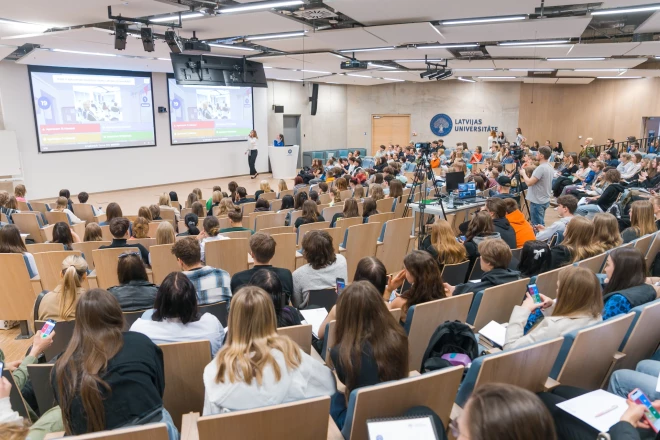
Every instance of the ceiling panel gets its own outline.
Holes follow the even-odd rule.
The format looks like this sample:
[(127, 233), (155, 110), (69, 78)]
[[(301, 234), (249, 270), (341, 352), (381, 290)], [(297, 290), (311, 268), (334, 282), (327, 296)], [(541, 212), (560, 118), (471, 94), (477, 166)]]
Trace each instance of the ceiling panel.
[(324, 52), (325, 53), (301, 54), (281, 56), (257, 57), (252, 60), (260, 62), (267, 66), (295, 69), (317, 70), (331, 72), (343, 72), (340, 67), (341, 59), (330, 53)]
[(477, 78), (476, 76), (472, 78), (479, 81), (490, 82), (522, 82), (524, 78), (520, 77), (517, 77), (513, 79), (511, 78), (499, 78), (495, 77), (487, 78)]
[(94, 68), (110, 68), (118, 70), (150, 71), (155, 72), (172, 72), (172, 65), (170, 61), (152, 60), (148, 60), (139, 58), (117, 57), (112, 58), (84, 55), (53, 52), (42, 50), (37, 50), (32, 52), (17, 62), (20, 64), (41, 65), (61, 67)]
[[(384, 60), (407, 59), (423, 59), (427, 54), (429, 59), (444, 59), (453, 57), (452, 53), (445, 49), (426, 49), (404, 48), (403, 49), (385, 50), (377, 51), (359, 52), (355, 53), (356, 58), (360, 60)], [(346, 53), (343, 55), (351, 55)]]
[(567, 17), (565, 18), (539, 19), (512, 22), (492, 23), (477, 25), (443, 26), (437, 26), (445, 39), (441, 37), (439, 41), (443, 43), (458, 43), (488, 41), (525, 40), (548, 39), (558, 38), (579, 37), (591, 21), (591, 17)]
[(288, 52), (311, 51), (327, 50), (327, 43), (317, 39), (308, 36), (304, 37), (289, 38), (266, 40), (260, 40), (258, 44), (278, 51)]
[(642, 42), (636, 47), (627, 53), (625, 54), (628, 56), (645, 56), (651, 55), (656, 56), (660, 56), (660, 41), (648, 41), (646, 42)]
[(653, 14), (639, 26), (635, 29), (634, 33), (652, 33), (660, 31), (660, 12), (656, 12)]
[(517, 71), (513, 72), (505, 70), (485, 71), (465, 70), (457, 70), (453, 72), (455, 76), (514, 76), (523, 77), (527, 76), (527, 72)]
[(524, 78), (523, 81), (524, 83), (537, 84), (554, 84), (557, 82), (557, 78), (531, 78), (527, 77), (529, 78)]
[(567, 56), (574, 57), (596, 57), (603, 56), (607, 57), (612, 56), (621, 56), (632, 50), (640, 44), (637, 42), (631, 42), (627, 43), (607, 43), (585, 44), (575, 44)]
[(503, 57), (508, 58), (527, 57), (536, 58), (559, 57), (565, 57), (574, 45), (565, 44), (565, 45), (539, 47), (519, 46), (486, 46), (486, 49), (492, 57)]
[(568, 69), (581, 68), (629, 68), (634, 67), (646, 61), (646, 58), (624, 58), (620, 59), (614, 59), (599, 61), (558, 61), (536, 60), (509, 60), (495, 59), (494, 62), (498, 68), (531, 68), (529, 67), (540, 68)]
[(385, 24), (395, 22), (418, 21), (430, 21), (434, 20), (473, 17), (478, 17), (533, 13), (539, 1), (533, 0), (502, 0), (494, 1), (472, 0), (457, 1), (447, 0), (414, 0), (387, 2), (386, 6), (382, 0), (327, 0), (326, 4), (366, 25)]
[[(634, 5), (654, 4), (658, 1), (645, 0), (602, 0), (602, 8), (611, 8)], [(589, 3), (593, 4), (595, 2), (584, 0), (577, 1), (561, 0), (545, 0), (545, 6), (548, 7), (560, 6), (576, 4), (584, 4)]]
[(596, 77), (600, 76), (613, 77), (633, 77), (637, 76), (648, 77), (660, 77), (660, 70), (648, 69), (630, 69), (618, 72), (614, 71), (598, 71), (578, 72), (567, 70), (561, 70), (557, 72), (557, 76), (562, 77)]
[(414, 23), (366, 27), (366, 31), (393, 45), (398, 45), (410, 43), (426, 43), (437, 42), (441, 37), (439, 33), (434, 26), (427, 22)]
[[(272, 69), (266, 69), (265, 71), (267, 79), (277, 79), (302, 80), (311, 77), (312, 75), (307, 73), (290, 70), (278, 69), (274, 68)], [(319, 76), (317, 74), (313, 76)]]
[(198, 38), (203, 39), (219, 38), (287, 32), (301, 31), (305, 28), (299, 23), (280, 15), (265, 11), (238, 15), (226, 14), (221, 14), (213, 17), (185, 20), (183, 23), (183, 28), (180, 32), (182, 36), (188, 37), (192, 37), (192, 31), (196, 31)]
[(382, 84), (391, 83), (398, 83), (394, 82), (375, 78), (368, 78), (348, 76), (339, 74), (341, 75), (334, 75), (320, 78), (313, 80), (316, 82), (322, 82), (343, 84), (354, 85), (361, 85), (366, 86)]
[[(368, 32), (362, 28), (353, 28), (349, 29), (344, 29), (316, 32), (309, 32), (305, 37), (268, 40), (262, 40), (259, 44), (274, 49), (289, 52), (307, 50), (329, 50), (352, 49), (379, 47), (390, 46), (387, 42)], [(298, 31), (301, 25), (297, 25)]]
[(558, 78), (556, 84), (588, 84), (595, 80), (593, 79), (595, 78)]
[(16, 48), (17, 47), (6, 45), (8, 46), (2, 45), (0, 45), (0, 60), (4, 59), (7, 56), (13, 52)]
[(448, 61), (449, 67), (456, 68), (494, 68), (495, 66), (492, 60), (487, 59), (481, 60), (457, 60), (453, 59)]

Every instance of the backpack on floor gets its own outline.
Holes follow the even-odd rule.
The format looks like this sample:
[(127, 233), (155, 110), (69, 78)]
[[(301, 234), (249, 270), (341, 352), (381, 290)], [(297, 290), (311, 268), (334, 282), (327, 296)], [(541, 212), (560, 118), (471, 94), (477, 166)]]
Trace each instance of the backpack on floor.
[(450, 362), (442, 358), (443, 355), (452, 353), (465, 354), (473, 361), (478, 355), (478, 344), (474, 332), (465, 324), (458, 321), (445, 321), (434, 332), (430, 340), (422, 360), (422, 364), (420, 370), (421, 373), (433, 371), (452, 366)]

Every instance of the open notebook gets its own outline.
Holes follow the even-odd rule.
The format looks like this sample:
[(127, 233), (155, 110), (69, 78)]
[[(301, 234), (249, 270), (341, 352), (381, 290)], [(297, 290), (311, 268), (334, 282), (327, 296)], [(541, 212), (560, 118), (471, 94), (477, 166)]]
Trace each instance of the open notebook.
[(367, 424), (369, 440), (438, 440), (438, 436), (431, 416), (420, 416), (416, 417), (403, 417), (395, 418), (373, 419), (367, 420)]

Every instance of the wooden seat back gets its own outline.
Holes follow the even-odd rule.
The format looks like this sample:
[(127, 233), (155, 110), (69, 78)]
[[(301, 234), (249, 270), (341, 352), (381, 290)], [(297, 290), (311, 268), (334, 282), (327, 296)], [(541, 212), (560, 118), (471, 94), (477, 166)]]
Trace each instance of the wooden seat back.
[(150, 424), (94, 433), (75, 436), (67, 437), (68, 440), (140, 440), (169, 440), (169, 436), (166, 423), (150, 423)]
[(586, 268), (590, 270), (596, 274), (600, 273), (604, 263), (607, 257), (607, 253), (603, 253), (587, 259), (578, 262), (576, 266)]
[(302, 350), (307, 354), (310, 354), (312, 349), (312, 324), (307, 324), (305, 325), (301, 325), (278, 328), (277, 330), (280, 335), (288, 336), (290, 338), (299, 345)]
[(297, 235), (292, 232), (285, 233), (273, 234), (271, 236), (276, 242), (275, 254), (270, 263), (272, 266), (287, 269), (293, 272), (296, 268), (296, 241)]
[(369, 256), (375, 256), (376, 252), (377, 240), (379, 236), (381, 227), (381, 223), (368, 223), (366, 224), (361, 224), (348, 228), (348, 236), (346, 244), (346, 250), (344, 254), (347, 260), (348, 282), (352, 282), (357, 265), (362, 258)]
[(293, 228), (289, 226), (278, 226), (280, 227), (275, 227), (265, 228), (258, 231), (256, 232), (264, 233), (270, 235), (283, 234), (292, 233), (296, 234), (295, 233)]
[(316, 221), (318, 222), (304, 224), (299, 226), (298, 231), (298, 245), (302, 244), (303, 237), (310, 231), (315, 230), (325, 229), (330, 227), (330, 221), (322, 221), (324, 222)]
[(87, 242), (73, 243), (71, 247), (75, 250), (81, 251), (88, 264), (89, 270), (94, 270), (95, 268), (93, 254), (93, 250), (99, 249), (102, 246), (107, 246), (111, 244), (111, 241), (95, 241), (93, 242)]
[(660, 250), (660, 234), (655, 234), (653, 241), (651, 242), (648, 250), (646, 254), (645, 253), (646, 265), (647, 269), (650, 269), (651, 265), (653, 262), (656, 256)]
[(461, 263), (451, 264), (445, 264), (443, 268), (442, 275), (442, 280), (447, 283), (453, 286), (464, 283), (466, 281), (467, 273), (470, 264), (469, 259)]
[(642, 254), (642, 255), (646, 255), (649, 249), (652, 242), (658, 234), (654, 234), (649, 234), (645, 236), (638, 238), (640, 239), (635, 240), (634, 247), (639, 250)]
[(352, 197), (353, 191), (354, 190), (348, 189), (346, 190), (344, 190), (340, 191), (340, 197), (342, 201)]
[(390, 220), (385, 223), (385, 232), (383, 238), (382, 245), (378, 245), (376, 257), (386, 266), (387, 273), (392, 273), (403, 269), (403, 260), (407, 252), (408, 245), (410, 238), (410, 232), (413, 226), (413, 218), (409, 217)]
[(340, 204), (335, 204), (334, 206), (330, 207), (325, 207), (321, 212), (321, 214), (326, 221), (331, 221), (335, 214), (339, 213), (343, 213), (344, 205)]
[[(75, 325), (75, 321), (57, 321), (55, 333), (53, 338), (53, 342), (51, 346), (44, 350), (44, 355), (47, 361), (52, 361), (57, 356), (64, 352), (73, 336)], [(37, 320), (34, 324), (35, 333), (43, 328), (45, 321)]]
[(65, 212), (59, 211), (47, 211), (44, 215), (49, 225), (53, 225), (57, 223), (62, 222), (68, 225), (70, 224), (69, 218)]
[(111, 287), (119, 285), (117, 270), (119, 255), (135, 252), (139, 253), (139, 249), (135, 247), (128, 247), (124, 248), (97, 249), (92, 251), (95, 264), (95, 269), (98, 287), (102, 289), (107, 289)]
[(388, 221), (394, 219), (394, 213), (392, 212), (386, 212), (384, 213), (374, 214), (368, 217), (368, 223), (379, 223), (383, 224)]
[(343, 238), (343, 235), (341, 235), (341, 229), (337, 228), (323, 228), (325, 229), (321, 229), (326, 232), (331, 236), (335, 253), (339, 253), (340, 252), (340, 248), (341, 242)]
[(294, 190), (292, 189), (288, 189), (290, 190), (283, 190), (278, 193), (278, 199), (282, 199), (284, 196), (289, 195), (294, 196)]
[[(34, 201), (29, 203), (32, 208), (33, 209), (30, 211), (36, 212), (45, 213), (49, 211), (50, 205), (46, 203), (40, 202), (34, 202)], [(74, 206), (75, 208), (75, 203)]]
[(273, 213), (270, 211), (260, 211), (258, 212), (253, 212), (248, 215), (250, 216), (244, 216), (243, 221), (243, 226), (253, 230), (255, 230), (256, 224), (256, 219), (261, 216), (265, 216)]
[[(33, 255), (41, 281), (42, 289), (52, 291), (55, 289), (61, 280), (62, 276), (62, 262), (68, 257), (72, 255), (82, 256), (82, 251), (61, 251), (56, 251), (37, 253)], [(87, 278), (85, 277), (81, 284), (85, 290), (89, 290), (89, 284)]]
[(27, 366), (28, 375), (30, 379), (37, 403), (39, 412), (42, 414), (49, 410), (57, 405), (55, 398), (51, 381), (51, 375), (54, 364), (31, 364)]
[(26, 247), (28, 252), (33, 254), (38, 253), (45, 252), (49, 252), (64, 251), (64, 245), (60, 243), (38, 243), (36, 244), (27, 244)]
[(242, 230), (244, 231), (240, 231), (226, 232), (222, 233), (223, 236), (234, 239), (245, 239), (249, 240), (252, 235), (252, 231), (246, 230)]
[(385, 198), (376, 201), (377, 209), (379, 213), (388, 213), (393, 212), (393, 208), (394, 200), (393, 198)]
[(48, 225), (43, 228), (40, 227), (36, 216), (41, 214), (37, 214), (29, 212), (23, 213), (14, 213), (12, 216), (12, 221), (22, 234), (29, 234), (28, 238), (32, 239), (36, 243), (44, 243), (52, 240), (52, 230), (55, 225)]
[(208, 313), (216, 317), (222, 325), (223, 327), (227, 327), (228, 323), (228, 316), (227, 303), (228, 302), (224, 301), (208, 304), (198, 306), (200, 315), (204, 313)]
[(550, 298), (555, 299), (557, 295), (558, 289), (558, 282), (560, 273), (570, 266), (565, 266), (551, 271), (549, 271), (541, 274), (537, 276), (535, 283), (540, 293)]
[(495, 321), (499, 323), (507, 323), (515, 305), (520, 305), (524, 299), (528, 283), (530, 279), (526, 278), (498, 286), (489, 288), (484, 291), (476, 316), (472, 324), (478, 331), (491, 321)]
[(228, 272), (230, 276), (244, 270), (248, 269), (249, 240), (245, 238), (234, 238), (227, 240), (218, 240), (205, 243), (205, 260), (207, 265), (215, 268), (219, 268)]
[(73, 213), (79, 218), (83, 220), (88, 223), (98, 222), (99, 218), (94, 215), (94, 211), (92, 205), (85, 203), (86, 204), (80, 203), (73, 203)]
[(23, 397), (20, 389), (17, 385), (13, 376), (13, 375), (7, 367), (2, 370), (2, 377), (8, 381), (11, 386), (10, 391), (9, 398), (9, 402), (11, 409), (15, 411), (25, 420), (29, 420), (28, 406)]
[(269, 200), (271, 211), (276, 212), (280, 210), (282, 205), (282, 200), (280, 199)]
[(156, 239), (154, 234), (154, 238), (142, 238), (138, 239), (134, 238), (130, 238), (127, 242), (129, 244), (140, 244), (150, 251), (151, 247), (156, 245)]
[[(160, 216), (162, 219), (162, 221), (167, 221), (171, 223), (172, 227), (176, 229), (177, 225), (176, 220), (176, 215), (174, 209), (170, 209), (162, 208), (161, 206), (161, 211)], [(151, 226), (150, 228), (150, 237), (151, 235)], [(155, 237), (155, 233), (153, 236)]]
[(350, 227), (359, 225), (363, 224), (363, 218), (360, 216), (356, 217), (346, 218), (341, 218), (337, 219), (336, 223), (335, 228), (340, 230), (340, 243), (343, 242), (346, 230)]
[[(110, 231), (110, 226), (108, 225), (102, 225), (104, 226), (100, 226), (102, 233), (102, 235), (103, 241), (107, 241), (111, 242), (114, 238), (111, 232)], [(159, 223), (151, 222), (149, 224), (150, 227), (149, 234), (151, 236), (152, 223), (155, 224), (153, 235), (155, 236), (155, 232)]]
[(0, 254), (0, 293), (0, 319), (7, 320), (27, 321), (32, 319), (33, 315), (33, 308), (35, 301), (35, 293), (31, 285), (29, 274), (22, 254)]
[(172, 253), (173, 244), (167, 244), (163, 245), (155, 245), (150, 248), (150, 254), (153, 279), (154, 284), (160, 285), (167, 276), (172, 272), (179, 272), (181, 269), (176, 258)]
[(290, 220), (289, 226), (294, 226), (296, 221), (302, 214), (302, 210), (293, 210), (295, 211), (291, 211)]
[(660, 302), (656, 302), (645, 307), (637, 319), (631, 332), (620, 351), (626, 355), (617, 364), (616, 369), (627, 369), (634, 370), (638, 362), (646, 359), (650, 359), (660, 343), (660, 326), (657, 325), (660, 320)]
[(124, 319), (124, 331), (129, 331), (132, 325), (144, 314), (145, 310), (140, 310), (138, 311), (124, 311), (122, 312)]
[(264, 229), (277, 227), (281, 227), (285, 226), (286, 212), (279, 213), (275, 212), (270, 212), (265, 215), (257, 216), (255, 223), (255, 231), (260, 231)]

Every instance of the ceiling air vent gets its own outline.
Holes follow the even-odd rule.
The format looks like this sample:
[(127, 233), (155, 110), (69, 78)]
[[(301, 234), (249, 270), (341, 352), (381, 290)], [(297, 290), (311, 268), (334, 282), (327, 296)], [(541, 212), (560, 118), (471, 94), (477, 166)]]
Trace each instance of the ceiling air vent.
[(480, 50), (472, 50), (470, 51), (459, 51), (459, 53), (461, 56), (468, 57), (479, 57), (484, 56), (484, 53)]
[(331, 11), (327, 9), (323, 8), (317, 8), (313, 9), (298, 10), (293, 12), (295, 16), (306, 19), (310, 20), (327, 19), (337, 17), (338, 15)]

